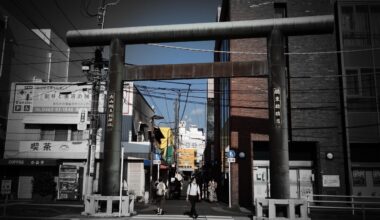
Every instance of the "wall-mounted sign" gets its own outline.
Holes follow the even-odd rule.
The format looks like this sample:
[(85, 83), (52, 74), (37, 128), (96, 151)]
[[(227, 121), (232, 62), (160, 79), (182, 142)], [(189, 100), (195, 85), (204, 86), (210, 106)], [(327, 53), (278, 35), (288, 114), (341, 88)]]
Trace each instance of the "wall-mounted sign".
[(19, 166), (56, 166), (57, 164), (57, 160), (47, 159), (43, 159), (37, 158), (39, 159), (4, 159), (0, 160), (0, 165)]
[(45, 152), (52, 152), (66, 153), (78, 152), (76, 153), (83, 152), (87, 152), (88, 147), (86, 141), (75, 142), (63, 141), (20, 141), (19, 150), (19, 152), (34, 152), (38, 153)]
[(340, 182), (339, 175), (323, 175), (322, 177), (323, 183), (323, 187), (340, 187)]
[[(18, 113), (75, 113), (82, 108), (91, 109), (91, 85), (83, 85), (79, 86), (74, 84), (55, 84), (47, 83), (45, 84), (15, 84), (14, 93), (14, 99), (13, 112)], [(100, 112), (103, 112), (102, 106), (99, 106)], [(102, 105), (103, 101), (98, 104)], [(104, 94), (102, 90), (100, 94)], [(104, 98), (104, 95), (99, 97)]]
[(281, 95), (280, 88), (274, 88), (273, 94), (274, 104), (274, 123), (276, 127), (279, 127), (281, 124)]
[(133, 105), (133, 83), (131, 82), (126, 82), (124, 83), (123, 92), (123, 102), (122, 109), (123, 115), (132, 115)]
[(80, 109), (79, 109), (78, 113), (78, 117), (77, 130), (82, 130), (80, 131), (86, 130), (87, 126), (87, 121), (88, 113), (87, 109), (83, 108), (82, 108)]
[(11, 185), (12, 181), (10, 180), (2, 180), (1, 185), (1, 194), (3, 195), (7, 195), (11, 194)]

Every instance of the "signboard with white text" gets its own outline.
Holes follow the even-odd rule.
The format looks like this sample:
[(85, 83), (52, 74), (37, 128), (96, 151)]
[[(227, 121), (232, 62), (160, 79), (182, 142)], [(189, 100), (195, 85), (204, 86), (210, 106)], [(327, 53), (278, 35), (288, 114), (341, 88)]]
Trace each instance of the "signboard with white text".
[(340, 187), (340, 182), (339, 175), (324, 175), (322, 176), (323, 182), (323, 187)]
[(132, 115), (133, 103), (133, 83), (131, 82), (124, 82), (123, 93), (123, 99), (122, 114), (125, 115)]

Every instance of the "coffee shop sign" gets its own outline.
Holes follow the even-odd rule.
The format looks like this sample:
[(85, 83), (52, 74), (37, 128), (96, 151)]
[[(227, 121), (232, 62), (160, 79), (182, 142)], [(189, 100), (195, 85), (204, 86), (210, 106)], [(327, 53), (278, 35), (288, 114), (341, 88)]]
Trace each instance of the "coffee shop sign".
[(75, 142), (63, 142), (57, 141), (51, 142), (47, 142), (39, 141), (41, 142), (31, 141), (24, 141), (20, 142), (20, 152), (81, 152), (85, 151), (86, 143), (82, 142), (83, 141)]

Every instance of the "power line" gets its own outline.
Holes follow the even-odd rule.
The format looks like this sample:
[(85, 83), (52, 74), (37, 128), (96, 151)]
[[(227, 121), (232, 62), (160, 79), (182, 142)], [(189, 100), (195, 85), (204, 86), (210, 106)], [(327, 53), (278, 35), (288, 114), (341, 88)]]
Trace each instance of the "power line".
[[(45, 37), (47, 38), (45, 39), (50, 39), (42, 30), (41, 32), (41, 28), (31, 19), (29, 17), (25, 11), (15, 3), (17, 1), (12, 1), (12, 2), (17, 8), (20, 12), (24, 14), (26, 19)], [(52, 41), (49, 42), (58, 49), (64, 56), (68, 58), (67, 54), (65, 54), (62, 50), (61, 52), (60, 48)], [(46, 18), (42, 15), (33, 3), (34, 2), (31, 2), (32, 6), (36, 9), (38, 14), (46, 21), (48, 22)], [(29, 27), (24, 24), (27, 28), (29, 31)], [(49, 23), (48, 24), (51, 26)]]
[[(147, 45), (165, 48), (181, 50), (196, 52), (218, 53), (235, 54), (256, 55), (267, 55), (267, 53), (265, 52), (257, 52), (237, 51), (225, 51), (221, 50), (205, 49), (194, 48), (177, 46), (168, 45), (153, 43), (148, 43)], [(328, 54), (349, 53), (358, 52), (371, 51), (376, 50), (380, 50), (380, 48), (376, 47), (377, 48), (365, 48), (361, 49), (345, 50), (340, 50), (324, 51), (304, 52), (290, 52), (284, 54), (286, 55), (311, 55)]]

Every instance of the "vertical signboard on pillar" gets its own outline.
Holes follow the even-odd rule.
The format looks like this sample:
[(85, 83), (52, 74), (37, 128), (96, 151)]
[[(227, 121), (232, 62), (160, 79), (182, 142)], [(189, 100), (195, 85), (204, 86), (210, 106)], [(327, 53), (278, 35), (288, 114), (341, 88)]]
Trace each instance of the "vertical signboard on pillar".
[(133, 83), (131, 82), (124, 82), (123, 91), (123, 98), (122, 109), (122, 113), (125, 117), (127, 115), (131, 116), (132, 115), (133, 105)]
[(114, 113), (113, 115), (114, 110), (115, 98), (115, 94), (114, 92), (110, 92), (109, 94), (107, 106), (107, 126), (108, 128), (112, 128), (113, 127), (113, 123)]
[(276, 127), (280, 127), (281, 125), (281, 93), (279, 88), (274, 88), (273, 94), (274, 100), (274, 123)]

